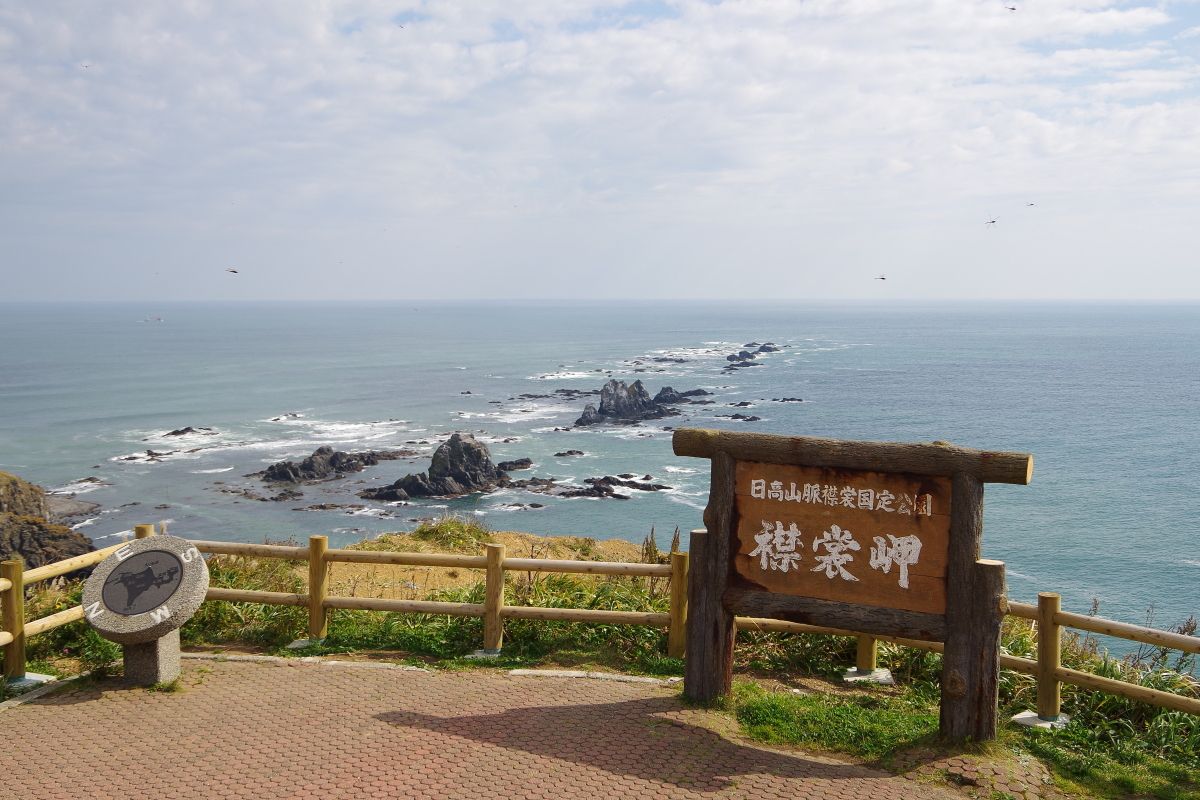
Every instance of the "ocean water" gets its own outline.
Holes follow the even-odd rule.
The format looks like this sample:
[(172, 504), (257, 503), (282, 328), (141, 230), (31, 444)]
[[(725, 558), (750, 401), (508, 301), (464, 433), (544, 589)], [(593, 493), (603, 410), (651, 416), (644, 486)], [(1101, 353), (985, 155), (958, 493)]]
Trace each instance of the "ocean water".
[[(340, 304), (0, 304), (0, 468), (102, 507), (76, 527), (102, 545), (120, 540), (136, 523), (169, 520), (171, 533), (196, 538), (262, 542), (327, 533), (334, 547), (415, 524), (413, 520), (449, 512), (478, 516), (492, 528), (639, 541), (652, 530), (665, 548), (674, 529), (699, 528), (708, 488), (708, 461), (673, 456), (667, 426), (692, 426), (853, 439), (911, 442), (946, 440), (968, 447), (1029, 452), (1036, 458), (1030, 486), (987, 486), (983, 555), (1006, 561), (1010, 597), (1035, 603), (1037, 591), (1059, 591), (1068, 610), (1087, 611), (1095, 600), (1103, 617), (1168, 626), (1200, 612), (1200, 528), (1196, 514), (1200, 468), (1200, 305), (839, 305), (758, 303), (458, 304), (420, 302)], [(536, 467), (513, 475), (573, 480), (618, 473), (648, 474), (673, 489), (656, 493), (632, 492), (631, 500), (559, 499), (517, 491), (396, 505), (359, 500), (353, 493), (426, 468), (434, 446), (456, 430), (473, 432), (488, 444), (496, 461), (530, 456)], [(586, 402), (534, 397), (561, 388), (596, 389), (611, 375), (649, 388), (709, 389), (714, 405), (680, 407), (685, 415), (637, 426), (567, 430)], [(222, 490), (268, 492), (249, 474), (283, 458), (300, 459), (325, 443), (344, 450), (417, 448), (422, 456), (382, 464), (342, 480), (305, 487), (298, 501), (260, 502)], [(726, 356), (752, 340), (782, 347), (753, 368), (725, 374)], [(362, 504), (362, 510), (298, 511), (319, 503)], [(213, 428), (213, 435), (162, 436), (185, 426)], [(735, 412), (759, 415), (757, 423), (720, 417)], [(155, 463), (144, 459), (146, 450), (171, 453)], [(584, 457), (554, 457), (568, 449), (583, 450)]]

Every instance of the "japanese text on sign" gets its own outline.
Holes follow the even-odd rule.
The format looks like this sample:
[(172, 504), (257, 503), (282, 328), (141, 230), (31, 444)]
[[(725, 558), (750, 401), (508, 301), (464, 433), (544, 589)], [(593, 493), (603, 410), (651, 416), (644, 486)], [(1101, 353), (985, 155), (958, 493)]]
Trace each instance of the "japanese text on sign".
[[(799, 570), (805, 549), (802, 532), (794, 521), (785, 528), (782, 521), (761, 520), (762, 531), (753, 537), (757, 546), (748, 554), (752, 558), (757, 558), (761, 569), (786, 573), (790, 570)], [(848, 565), (855, 560), (853, 553), (861, 550), (861, 546), (850, 531), (832, 523), (827, 530), (812, 538), (811, 546), (816, 564), (810, 571), (823, 573), (829, 579), (839, 578), (849, 581), (859, 581), (849, 570)], [(887, 541), (881, 536), (873, 536), (874, 544), (870, 549), (869, 568), (889, 574), (893, 565), (898, 567), (898, 585), (905, 589), (909, 588), (908, 567), (919, 562), (922, 541), (914, 535), (899, 537), (892, 534), (885, 534)]]
[(881, 490), (824, 484), (802, 484), (798, 490), (796, 482), (789, 482), (786, 489), (781, 481), (771, 481), (769, 485), (765, 479), (754, 479), (750, 481), (751, 497), (761, 499), (877, 511), (913, 516), (931, 516), (933, 512), (931, 494), (894, 494), (885, 488)]

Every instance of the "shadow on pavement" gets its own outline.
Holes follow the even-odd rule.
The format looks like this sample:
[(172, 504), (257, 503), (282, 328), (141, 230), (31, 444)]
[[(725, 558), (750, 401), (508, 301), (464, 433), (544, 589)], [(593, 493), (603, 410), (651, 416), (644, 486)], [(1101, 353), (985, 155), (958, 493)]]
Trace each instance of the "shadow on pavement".
[(673, 719), (668, 715), (681, 711), (681, 704), (675, 698), (653, 698), (611, 703), (516, 708), (493, 714), (442, 717), (405, 710), (378, 714), (375, 718), (396, 726), (419, 728), (441, 736), (457, 737), (554, 758), (623, 775), (690, 788), (722, 789), (732, 785), (737, 775), (766, 774), (787, 778), (854, 779), (877, 777), (883, 773), (855, 765), (831, 763), (737, 744), (706, 728)]

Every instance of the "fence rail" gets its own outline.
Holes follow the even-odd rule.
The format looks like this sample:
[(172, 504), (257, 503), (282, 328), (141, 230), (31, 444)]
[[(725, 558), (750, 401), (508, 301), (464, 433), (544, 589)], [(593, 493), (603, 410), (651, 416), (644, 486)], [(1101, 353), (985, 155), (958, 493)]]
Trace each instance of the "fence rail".
[[(335, 609), (452, 615), (484, 618), (484, 651), (499, 652), (503, 642), (503, 619), (557, 620), (602, 624), (628, 624), (668, 628), (668, 654), (683, 658), (687, 604), (688, 554), (672, 552), (669, 565), (520, 558), (507, 558), (503, 544), (488, 544), (482, 556), (340, 549), (328, 549), (325, 536), (312, 536), (308, 547), (193, 540), (201, 553), (306, 561), (309, 567), (309, 590), (306, 594), (217, 588), (208, 589), (205, 600), (305, 607), (309, 608), (309, 638), (320, 639), (327, 634), (329, 612)], [(1036, 660), (1001, 653), (1000, 667), (1037, 678), (1037, 716), (1052, 720), (1061, 714), (1061, 684), (1066, 683), (1200, 716), (1200, 700), (1061, 666), (1061, 640), (1064, 627), (1200, 654), (1199, 637), (1062, 611), (1058, 593), (1039, 593), (1037, 605), (1008, 601), (1006, 615), (1034, 621), (1038, 639)], [(513, 606), (505, 605), (504, 573), (510, 571), (670, 578), (670, 613)], [(329, 564), (348, 563), (480, 569), (485, 572), (485, 598), (482, 604), (333, 596), (328, 595)], [(4, 648), (4, 675), (11, 678), (25, 675), (25, 639), (84, 618), (81, 605), (30, 622), (24, 619), (24, 587), (97, 564), (124, 545), (120, 544), (24, 572), (19, 561), (0, 562), (0, 648)], [(736, 617), (737, 628), (744, 630), (845, 636), (857, 638), (856, 668), (863, 672), (875, 669), (878, 641), (942, 653), (943, 643), (862, 634), (854, 631), (771, 619)], [(153, 525), (136, 526), (137, 539), (152, 536)]]

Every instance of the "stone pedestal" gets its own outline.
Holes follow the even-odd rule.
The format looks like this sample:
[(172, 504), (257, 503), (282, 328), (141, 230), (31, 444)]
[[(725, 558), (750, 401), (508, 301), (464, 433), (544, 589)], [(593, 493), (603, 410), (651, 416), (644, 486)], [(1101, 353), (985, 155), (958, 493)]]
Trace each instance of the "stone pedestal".
[(150, 686), (174, 681), (180, 674), (180, 638), (178, 629), (174, 629), (160, 637), (149, 642), (123, 645), (124, 669), (125, 681), (133, 685)]

